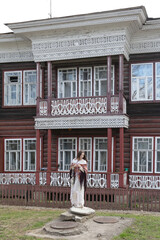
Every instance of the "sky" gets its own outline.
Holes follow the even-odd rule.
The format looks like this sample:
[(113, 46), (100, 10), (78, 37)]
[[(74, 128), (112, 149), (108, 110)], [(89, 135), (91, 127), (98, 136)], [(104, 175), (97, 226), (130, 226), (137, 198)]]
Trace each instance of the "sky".
[[(5, 23), (29, 21), (32, 20), (45, 19), (50, 17), (50, 12), (52, 13), (52, 17), (59, 17), (73, 15), (89, 13), (94, 12), (107, 11), (117, 9), (132, 7), (141, 6), (141, 5), (145, 6), (148, 16), (154, 18), (160, 18), (159, 0), (4, 0), (0, 0), (0, 33), (9, 32), (9, 29), (4, 25)], [(50, 1), (51, 1), (51, 11), (50, 10)]]

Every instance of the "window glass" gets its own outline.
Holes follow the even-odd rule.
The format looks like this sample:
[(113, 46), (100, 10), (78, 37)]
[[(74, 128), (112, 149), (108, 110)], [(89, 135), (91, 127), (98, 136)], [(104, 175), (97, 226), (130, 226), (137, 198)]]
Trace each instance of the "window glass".
[[(107, 94), (107, 67), (105, 66), (99, 66), (94, 68), (94, 84), (95, 90), (93, 91), (95, 91), (94, 95), (97, 96), (106, 96)], [(113, 96), (114, 92), (114, 66), (111, 66), (111, 93)]]
[(80, 68), (79, 70), (79, 74), (80, 90), (80, 94), (79, 94), (81, 97), (90, 96), (92, 95), (92, 68), (88, 67), (89, 68)]
[(20, 139), (12, 140), (7, 140), (9, 139), (5, 140), (5, 170), (8, 171), (20, 171), (21, 169), (21, 141)]
[(105, 138), (95, 138), (94, 145), (95, 152), (94, 154), (95, 158), (94, 163), (94, 171), (101, 171), (99, 172), (107, 171), (107, 139)]
[(76, 150), (77, 143), (76, 138), (59, 138), (59, 155), (58, 153), (59, 157), (59, 170), (62, 171), (68, 171), (70, 168), (71, 161), (75, 158), (77, 153), (77, 148)]
[(155, 171), (156, 173), (160, 173), (160, 137), (157, 137), (155, 141), (156, 142), (155, 151)]
[(36, 85), (37, 77), (36, 70), (32, 71), (24, 71), (24, 104), (27, 105), (35, 105), (36, 103)]
[(84, 151), (88, 161), (87, 165), (88, 169), (88, 171), (91, 171), (91, 166), (92, 158), (91, 160), (92, 154), (92, 139), (90, 138), (80, 138), (79, 141), (79, 150), (83, 150)]
[(4, 75), (4, 105), (6, 106), (21, 105), (22, 103), (22, 72), (20, 71), (13, 71), (11, 72), (5, 72)]
[(155, 75), (156, 79), (156, 100), (160, 100), (160, 63), (156, 63), (156, 69), (155, 73), (156, 71), (156, 77)]
[(148, 63), (144, 64), (144, 63), (142, 64), (132, 64), (131, 67), (131, 100), (134, 101), (149, 100), (153, 100), (153, 65), (152, 63)]
[(24, 155), (23, 153), (24, 161), (24, 171), (35, 171), (36, 169), (36, 139), (24, 139)]
[(135, 138), (134, 136), (133, 141), (133, 146), (132, 159), (132, 163), (133, 169), (132, 167), (133, 172), (143, 172), (145, 173), (154, 171), (153, 170), (153, 138), (146, 137), (144, 138)]
[(77, 95), (77, 69), (75, 68), (71, 69), (59, 69), (58, 72), (58, 97), (61, 98), (65, 98), (76, 97)]

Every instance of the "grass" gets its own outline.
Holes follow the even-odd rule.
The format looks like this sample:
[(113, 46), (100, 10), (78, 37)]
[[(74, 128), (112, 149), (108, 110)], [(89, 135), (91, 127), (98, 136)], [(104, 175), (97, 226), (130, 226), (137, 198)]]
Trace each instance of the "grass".
[(127, 213), (123, 214), (119, 213), (109, 213), (97, 212), (97, 215), (106, 216), (118, 216), (123, 217), (132, 218), (135, 220), (133, 224), (129, 227), (124, 230), (119, 236), (115, 237), (114, 236), (114, 240), (159, 240), (160, 238), (160, 216), (158, 213), (157, 217), (153, 212), (153, 215), (149, 213), (147, 213), (145, 214), (140, 212), (135, 214), (136, 213)]
[[(59, 216), (61, 212), (64, 212), (64, 210), (54, 209), (34, 208), (12, 207), (0, 206), (0, 239), (3, 240), (42, 240), (42, 238), (38, 238), (27, 236), (25, 236), (25, 233), (30, 230), (40, 228), (46, 223), (50, 221)], [(135, 220), (133, 224), (129, 227), (121, 234), (113, 239), (115, 240), (156, 240), (160, 239), (160, 215), (153, 214), (147, 213), (148, 214), (138, 213), (130, 213), (124, 212), (126, 213), (118, 212), (98, 211), (95, 213), (99, 216), (118, 216), (130, 218), (134, 218)], [(50, 240), (46, 238), (43, 238), (43, 240)]]

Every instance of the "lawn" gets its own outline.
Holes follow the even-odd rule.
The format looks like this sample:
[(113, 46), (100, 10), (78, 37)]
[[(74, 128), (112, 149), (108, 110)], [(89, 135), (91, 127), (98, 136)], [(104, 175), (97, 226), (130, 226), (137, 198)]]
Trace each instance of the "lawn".
[[(64, 212), (64, 210), (56, 209), (34, 208), (12, 207), (0, 206), (0, 239), (3, 240), (42, 240), (41, 238), (37, 238), (33, 237), (25, 236), (26, 231), (42, 227), (46, 223), (50, 221), (59, 216), (61, 212)], [(124, 212), (126, 213), (118, 212), (98, 211), (95, 213), (99, 216), (118, 216), (130, 218), (134, 218), (135, 219), (134, 223), (121, 234), (117, 237), (114, 238), (114, 240), (156, 240), (160, 239), (160, 214), (142, 213), (131, 213)], [(45, 238), (45, 240), (50, 240), (46, 238)]]

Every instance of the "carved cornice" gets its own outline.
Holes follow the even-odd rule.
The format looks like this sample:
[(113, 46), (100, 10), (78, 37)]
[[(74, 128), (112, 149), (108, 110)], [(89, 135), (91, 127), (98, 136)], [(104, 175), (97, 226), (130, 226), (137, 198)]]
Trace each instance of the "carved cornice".
[(31, 51), (22, 51), (18, 52), (0, 52), (0, 61), (1, 63), (10, 62), (19, 62), (30, 61), (34, 61), (33, 54)]
[(140, 41), (132, 43), (131, 42), (130, 48), (130, 52), (131, 54), (138, 53), (143, 53), (156, 52), (160, 52), (160, 40), (156, 39), (158, 40), (154, 39), (156, 40)]
[(106, 34), (87, 37), (71, 38), (66, 39), (62, 40), (60, 40), (62, 39), (43, 42), (33, 42), (32, 47), (35, 62), (42, 61), (50, 61), (68, 59), (86, 58), (91, 57), (95, 57), (111, 55), (115, 55), (124, 54), (127, 59), (129, 58), (128, 54), (128, 50), (125, 45), (126, 45), (126, 36), (127, 35), (118, 33), (120, 34), (115, 33), (117, 34), (108, 35)]
[(88, 116), (74, 117), (70, 117), (50, 118), (45, 118), (47, 117), (41, 118), (35, 118), (35, 129), (73, 129), (78, 128), (76, 129), (89, 128), (128, 128), (129, 122), (129, 118), (125, 115), (118, 115), (114, 116)]

